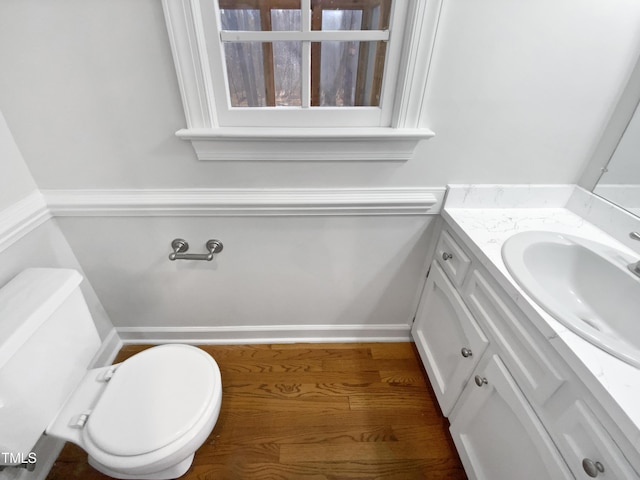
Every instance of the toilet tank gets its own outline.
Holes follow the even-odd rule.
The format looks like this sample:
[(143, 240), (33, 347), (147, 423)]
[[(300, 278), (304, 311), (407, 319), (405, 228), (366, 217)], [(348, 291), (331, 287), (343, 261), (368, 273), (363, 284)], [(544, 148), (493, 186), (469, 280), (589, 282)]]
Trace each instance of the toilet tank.
[[(0, 289), (0, 452), (9, 452), (16, 457), (28, 455), (34, 445), (86, 372), (101, 343), (90, 313), (79, 288), (82, 277), (77, 271), (68, 269), (35, 268), (25, 270)], [(0, 456), (0, 464), (4, 463)]]

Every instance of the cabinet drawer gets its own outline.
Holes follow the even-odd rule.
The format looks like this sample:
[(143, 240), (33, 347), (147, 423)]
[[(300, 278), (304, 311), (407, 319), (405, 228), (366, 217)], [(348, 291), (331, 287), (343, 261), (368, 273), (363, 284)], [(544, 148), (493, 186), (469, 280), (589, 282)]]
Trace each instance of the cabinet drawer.
[(508, 306), (507, 301), (502, 299), (490, 284), (478, 270), (474, 270), (471, 274), (465, 289), (465, 299), (473, 315), (499, 346), (499, 350), (503, 359), (525, 393), (534, 401), (540, 405), (544, 404), (564, 381), (553, 365), (553, 360), (541, 349), (545, 339), (541, 338), (536, 339), (528, 329), (523, 326), (529, 321), (517, 310)]
[[(615, 443), (593, 413), (583, 401), (578, 399), (573, 402), (556, 420), (550, 423), (550, 429), (566, 462), (577, 479), (586, 479), (596, 477), (604, 479), (636, 479), (640, 478), (628, 462)], [(591, 474), (587, 474), (587, 470), (592, 470)], [(586, 466), (582, 462), (590, 462)]]
[(470, 259), (447, 231), (443, 230), (436, 248), (436, 258), (439, 264), (457, 288), (461, 286), (468, 271), (471, 263)]

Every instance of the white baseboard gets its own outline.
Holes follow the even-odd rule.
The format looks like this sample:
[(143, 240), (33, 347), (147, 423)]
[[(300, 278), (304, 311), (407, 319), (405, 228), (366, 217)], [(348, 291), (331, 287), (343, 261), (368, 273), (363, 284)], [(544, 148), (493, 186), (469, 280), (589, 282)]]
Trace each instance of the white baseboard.
[(116, 356), (123, 344), (123, 342), (117, 332), (116, 328), (112, 328), (103, 341), (101, 347), (94, 357), (89, 368), (96, 368), (104, 366), (111, 365)]
[(286, 343), (315, 343), (330, 342), (335, 343), (358, 342), (390, 342), (394, 341), (403, 342), (411, 340), (410, 325), (291, 325), (228, 327), (122, 327), (117, 328), (118, 334), (124, 344), (145, 343), (153, 344), (168, 343), (211, 344), (263, 344)]

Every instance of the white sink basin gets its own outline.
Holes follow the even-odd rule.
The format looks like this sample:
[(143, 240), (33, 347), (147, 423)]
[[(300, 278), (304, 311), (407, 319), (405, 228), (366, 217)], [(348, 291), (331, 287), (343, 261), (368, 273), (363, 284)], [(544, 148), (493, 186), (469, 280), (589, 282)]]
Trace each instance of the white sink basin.
[(509, 238), (502, 247), (502, 256), (507, 268), (515, 280), (536, 303), (565, 326), (588, 341), (631, 365), (640, 368), (640, 279), (627, 269), (627, 265), (638, 260), (610, 247), (581, 238), (552, 232), (532, 231), (517, 234)]

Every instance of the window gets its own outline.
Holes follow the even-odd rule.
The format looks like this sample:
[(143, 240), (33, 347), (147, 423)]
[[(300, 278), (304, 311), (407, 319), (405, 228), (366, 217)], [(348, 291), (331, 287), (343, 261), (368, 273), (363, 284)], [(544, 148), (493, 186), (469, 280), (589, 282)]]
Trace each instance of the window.
[(310, 3), (297, 0), (250, 0), (246, 1), (218, 0), (220, 10), (221, 38), (224, 50), (229, 101), (232, 107), (307, 107), (329, 106), (334, 107), (379, 106), (383, 79), (392, 0), (316, 0)]
[[(343, 159), (406, 160), (419, 140), (433, 135), (424, 125), (423, 99), (430, 55), (441, 0), (212, 0), (162, 0), (189, 128), (176, 133), (181, 137), (192, 141), (200, 159), (253, 159), (249, 146), (238, 148), (233, 142), (252, 139), (253, 147), (267, 159)], [(285, 147), (286, 155), (282, 155), (278, 146), (264, 144), (274, 140), (289, 140), (298, 144)], [(325, 149), (331, 139), (341, 141), (339, 156), (337, 147)], [(382, 141), (389, 147), (379, 150)]]

